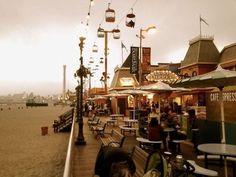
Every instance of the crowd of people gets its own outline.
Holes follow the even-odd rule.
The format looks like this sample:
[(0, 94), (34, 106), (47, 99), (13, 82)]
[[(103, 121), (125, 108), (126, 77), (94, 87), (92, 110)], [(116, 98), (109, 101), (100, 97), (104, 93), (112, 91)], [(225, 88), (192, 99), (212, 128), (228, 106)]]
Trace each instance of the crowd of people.
[(167, 132), (163, 131), (167, 128), (171, 128), (174, 130), (169, 133), (170, 137), (170, 148), (171, 148), (175, 149), (174, 144), (171, 144), (171, 140), (182, 139), (187, 139), (186, 132), (180, 130), (180, 122), (179, 117), (175, 111), (169, 106), (167, 107), (165, 107), (163, 111), (160, 112), (162, 113), (158, 113), (155, 108), (152, 107), (148, 117), (148, 123), (147, 134), (147, 138), (152, 141), (157, 141), (161, 140), (163, 141), (163, 145), (165, 150), (167, 149), (167, 142), (166, 140), (167, 136)]
[(84, 115), (87, 117), (91, 117), (95, 112), (95, 114), (98, 113), (98, 110), (103, 110), (104, 114), (107, 115), (111, 112), (111, 109), (108, 103), (100, 104), (102, 105), (97, 105), (93, 102), (86, 102), (84, 105)]

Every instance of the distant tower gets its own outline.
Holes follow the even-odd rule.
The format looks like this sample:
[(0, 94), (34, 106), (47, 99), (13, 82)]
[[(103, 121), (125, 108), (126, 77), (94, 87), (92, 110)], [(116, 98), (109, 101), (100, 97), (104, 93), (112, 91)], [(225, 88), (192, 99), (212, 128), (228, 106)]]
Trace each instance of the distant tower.
[(64, 103), (66, 96), (66, 65), (63, 65), (63, 88), (62, 99)]

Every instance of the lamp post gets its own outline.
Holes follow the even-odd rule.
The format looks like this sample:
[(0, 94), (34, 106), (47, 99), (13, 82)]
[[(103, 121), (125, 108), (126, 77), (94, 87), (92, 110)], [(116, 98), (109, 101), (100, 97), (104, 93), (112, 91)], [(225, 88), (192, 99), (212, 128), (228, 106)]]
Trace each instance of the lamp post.
[(76, 88), (76, 97), (77, 95), (76, 109), (78, 124), (78, 136), (75, 142), (76, 145), (84, 145), (86, 144), (83, 133), (83, 78), (86, 77), (87, 73), (86, 69), (83, 65), (83, 58), (82, 54), (83, 50), (85, 37), (81, 37), (79, 38), (80, 40), (79, 46), (80, 48), (80, 67), (76, 72), (76, 76), (78, 76), (80, 80), (79, 80), (78, 84), (80, 82)]
[(115, 39), (119, 39), (120, 37), (120, 30), (118, 28), (114, 29), (111, 31), (107, 31), (100, 27), (99, 27), (97, 31), (97, 36), (101, 38), (105, 37), (104, 38), (105, 43), (104, 46), (105, 46), (104, 53), (104, 60), (105, 70), (103, 76), (104, 76), (104, 80), (105, 94), (109, 93), (108, 92), (107, 86), (107, 82), (108, 76), (107, 71), (108, 63), (107, 65), (108, 53), (108, 33), (112, 33), (113, 34), (113, 38)]
[[(139, 35), (135, 35), (140, 39), (139, 54), (139, 58), (140, 56), (139, 61), (139, 86), (143, 85), (142, 84), (142, 64), (141, 66), (143, 58), (142, 53), (142, 41), (145, 37), (143, 36), (143, 32), (148, 32), (146, 33), (151, 34), (155, 32), (156, 31), (156, 27), (155, 26), (151, 26), (144, 29), (142, 28), (141, 27)], [(139, 96), (139, 108), (141, 108), (141, 96)]]

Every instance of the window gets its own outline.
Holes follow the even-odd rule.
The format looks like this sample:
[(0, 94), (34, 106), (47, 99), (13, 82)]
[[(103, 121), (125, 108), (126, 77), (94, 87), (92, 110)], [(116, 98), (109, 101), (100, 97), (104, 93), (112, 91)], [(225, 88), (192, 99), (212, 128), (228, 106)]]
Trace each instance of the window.
[(197, 72), (195, 71), (193, 71), (192, 74), (192, 76), (197, 76)]

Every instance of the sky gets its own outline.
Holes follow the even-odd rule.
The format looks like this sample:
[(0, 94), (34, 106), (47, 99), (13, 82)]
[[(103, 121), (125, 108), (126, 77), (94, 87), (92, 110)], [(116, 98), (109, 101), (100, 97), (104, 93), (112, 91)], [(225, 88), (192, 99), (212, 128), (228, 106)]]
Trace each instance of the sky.
[[(202, 23), (201, 31), (203, 35), (214, 36), (214, 42), (219, 51), (225, 46), (236, 43), (236, 0), (128, 0), (104, 0), (102, 1), (94, 0), (94, 4), (91, 8), (88, 28), (83, 53), (84, 63), (87, 67), (91, 56), (99, 67), (92, 79), (92, 87), (96, 86), (101, 87), (102, 85), (99, 80), (104, 70), (104, 64), (99, 64), (101, 57), (104, 57), (104, 39), (97, 38), (97, 30), (100, 24), (105, 30), (109, 31), (117, 27), (121, 30), (121, 39), (113, 39), (112, 34), (108, 34), (108, 45), (109, 49), (108, 62), (108, 72), (112, 78), (114, 74), (114, 68), (122, 64), (121, 40), (128, 50), (123, 50), (123, 59), (128, 56), (131, 46), (139, 46), (139, 38), (136, 37), (140, 30), (152, 25), (157, 26), (157, 33), (150, 35), (144, 33), (145, 38), (142, 43), (142, 46), (151, 47), (151, 63), (156, 64), (159, 62), (179, 62), (183, 60), (189, 46), (189, 41), (200, 34), (200, 15), (209, 25)], [(37, 93), (43, 95), (62, 93), (63, 73), (63, 65), (66, 65), (66, 89), (73, 91), (77, 83), (74, 74), (80, 65), (79, 36), (82, 34), (80, 25), (82, 21), (86, 25), (86, 17), (89, 11), (89, 6), (90, 0), (43, 0), (39, 1), (33, 0), (0, 0), (0, 95), (19, 93), (24, 91)], [(111, 3), (110, 8), (114, 9), (116, 13), (116, 18), (115, 23), (108, 23), (104, 21), (105, 11), (108, 7), (108, 3)], [(126, 15), (131, 12), (131, 7), (136, 16), (135, 21), (135, 28), (130, 28), (125, 26)], [(92, 53), (92, 47), (95, 42), (98, 47), (98, 53)]]

